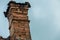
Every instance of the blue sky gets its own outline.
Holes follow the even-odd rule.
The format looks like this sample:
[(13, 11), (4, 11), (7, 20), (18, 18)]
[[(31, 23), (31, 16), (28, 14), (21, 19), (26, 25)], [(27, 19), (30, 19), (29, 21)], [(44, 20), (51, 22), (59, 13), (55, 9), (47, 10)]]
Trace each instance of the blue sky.
[[(29, 9), (29, 13), (28, 16), (29, 14), (30, 24), (30, 28), (31, 32), (32, 40), (60, 40), (60, 0), (14, 0), (17, 2), (22, 2), (29, 1), (31, 5), (31, 8)], [(7, 5), (10, 0), (0, 0), (0, 36), (3, 36), (5, 38), (9, 36), (9, 29), (8, 31), (9, 26), (7, 18), (5, 18), (3, 12), (6, 11), (7, 7)]]

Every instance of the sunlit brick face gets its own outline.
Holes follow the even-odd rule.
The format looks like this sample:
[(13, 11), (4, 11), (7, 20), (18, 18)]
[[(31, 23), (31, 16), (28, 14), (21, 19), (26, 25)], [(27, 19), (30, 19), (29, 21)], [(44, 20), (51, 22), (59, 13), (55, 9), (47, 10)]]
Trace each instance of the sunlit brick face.
[(28, 9), (30, 8), (30, 4), (28, 2), (24, 3), (17, 3), (12, 1), (7, 5), (9, 5), (8, 10), (5, 15), (8, 19), (9, 21), (10, 26), (9, 24), (10, 36), (10, 40), (31, 40), (30, 30), (29, 23), (30, 21), (28, 19)]

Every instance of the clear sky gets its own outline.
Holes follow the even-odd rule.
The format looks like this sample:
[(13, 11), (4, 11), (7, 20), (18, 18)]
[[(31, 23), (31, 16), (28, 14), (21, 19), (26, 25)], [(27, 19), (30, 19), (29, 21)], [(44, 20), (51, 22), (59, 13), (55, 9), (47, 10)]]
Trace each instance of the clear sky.
[[(17, 2), (22, 2), (29, 1), (31, 5), (31, 7), (29, 11), (29, 15), (28, 13), (29, 16), (30, 22), (30, 28), (31, 32), (32, 40), (60, 40), (60, 0), (14, 0)], [(10, 0), (0, 0), (0, 36), (3, 36), (5, 38), (9, 36), (9, 29), (8, 31), (9, 26), (7, 18), (4, 17), (4, 13), (2, 12), (6, 11), (7, 7), (7, 5)]]

